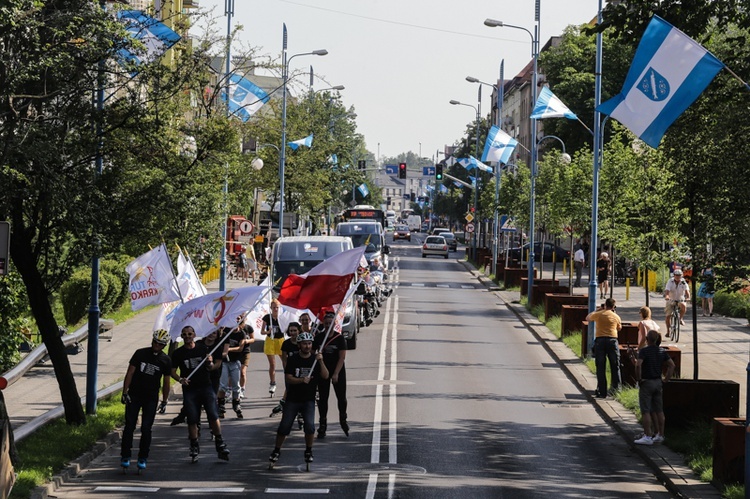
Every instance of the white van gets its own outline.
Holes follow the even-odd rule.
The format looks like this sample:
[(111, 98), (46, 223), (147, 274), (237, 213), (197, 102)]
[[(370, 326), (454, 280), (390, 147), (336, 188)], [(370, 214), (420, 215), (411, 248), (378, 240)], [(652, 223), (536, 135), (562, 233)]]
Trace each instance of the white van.
[(390, 251), (389, 246), (385, 244), (385, 234), (381, 223), (373, 220), (364, 219), (360, 220), (339, 223), (336, 227), (336, 235), (351, 238), (354, 247), (366, 245), (365, 256), (369, 263), (376, 258), (379, 259), (384, 268), (388, 270), (388, 255)]
[(420, 232), (422, 224), (421, 216), (417, 215), (409, 215), (406, 222), (410, 230), (414, 232)]

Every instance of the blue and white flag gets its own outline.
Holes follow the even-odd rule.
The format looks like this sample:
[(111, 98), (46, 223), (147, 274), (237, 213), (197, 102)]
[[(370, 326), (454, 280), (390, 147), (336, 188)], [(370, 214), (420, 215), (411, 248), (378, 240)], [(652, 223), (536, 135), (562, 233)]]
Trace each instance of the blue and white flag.
[(475, 168), (475, 164), (472, 162), (470, 158), (458, 158), (457, 157), (456, 162), (468, 170)]
[(361, 193), (363, 197), (367, 197), (369, 193), (369, 190), (366, 184), (364, 183), (362, 183), (362, 184), (358, 186), (358, 189), (360, 193)]
[(454, 181), (454, 184), (455, 186), (461, 188), (459, 187), (463, 187), (465, 186), (461, 183), (457, 181)]
[(501, 163), (507, 163), (510, 159), (514, 150), (518, 143), (517, 141), (497, 126), (492, 126), (488, 134), (482, 156), (482, 161), (496, 162)]
[(338, 165), (338, 158), (336, 154), (331, 154), (328, 159), (328, 163), (334, 165)]
[[(229, 79), (229, 84), (230, 98), (228, 102), (228, 107), (230, 112), (237, 116), (245, 122), (269, 100), (270, 96), (262, 89), (247, 79), (237, 74), (232, 74)], [(226, 94), (223, 91), (224, 99)]]
[[(448, 193), (448, 188), (444, 185), (440, 185), (440, 192), (443, 193)], [(460, 184), (459, 185), (460, 187)]]
[(433, 191), (434, 189), (434, 187), (430, 185), (427, 185), (426, 188), (427, 191)]
[(640, 42), (620, 94), (600, 105), (597, 109), (601, 112), (615, 118), (651, 147), (656, 148), (667, 129), (698, 97), (725, 65), (702, 46), (658, 16), (653, 16)]
[(472, 186), (476, 187), (476, 177), (469, 176), (470, 181), (472, 185)]
[(143, 44), (143, 48), (121, 49), (117, 52), (125, 62), (132, 62), (138, 65), (152, 62), (160, 57), (170, 48), (181, 39), (180, 35), (156, 19), (145, 14), (141, 11), (135, 10), (122, 10), (117, 13), (118, 20), (126, 25), (126, 30), (131, 37)]
[(479, 170), (491, 173), (493, 172), (493, 168), (483, 163), (472, 156), (470, 156), (470, 161), (472, 162), (473, 166), (479, 169)]
[(538, 119), (553, 118), (560, 118), (562, 117), (574, 120), (578, 119), (576, 115), (556, 96), (553, 93), (548, 87), (543, 87), (530, 117)]
[(313, 134), (310, 135), (302, 139), (297, 140), (292, 142), (289, 142), (288, 145), (291, 149), (296, 151), (299, 147), (304, 146), (310, 148), (312, 147), (313, 138)]

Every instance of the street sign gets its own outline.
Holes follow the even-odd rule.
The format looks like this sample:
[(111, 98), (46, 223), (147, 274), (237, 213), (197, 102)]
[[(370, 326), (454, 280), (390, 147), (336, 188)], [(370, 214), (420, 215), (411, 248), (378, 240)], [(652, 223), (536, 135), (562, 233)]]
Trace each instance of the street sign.
[(425, 166), (427, 167), (423, 167), (423, 176), (434, 176), (435, 174), (435, 167), (433, 166)]
[(0, 224), (0, 275), (7, 275), (9, 266), (10, 229), (10, 223), (3, 220)]
[(515, 232), (517, 231), (514, 220), (507, 215), (502, 215), (500, 221), (500, 231), (509, 232)]
[(470, 213), (465, 216), (465, 220), (470, 223), (474, 220), (474, 216)]
[(239, 235), (237, 238), (237, 242), (244, 244), (250, 244), (253, 239), (253, 237), (250, 233), (246, 235)]
[(475, 229), (475, 227), (473, 223), (467, 223), (465, 227), (465, 231), (469, 233), (473, 233)]
[(397, 175), (398, 173), (398, 165), (392, 164), (389, 164), (385, 165), (385, 173), (388, 175)]
[(245, 220), (239, 224), (239, 228), (242, 233), (245, 234), (249, 234), (253, 232), (254, 226), (249, 220)]

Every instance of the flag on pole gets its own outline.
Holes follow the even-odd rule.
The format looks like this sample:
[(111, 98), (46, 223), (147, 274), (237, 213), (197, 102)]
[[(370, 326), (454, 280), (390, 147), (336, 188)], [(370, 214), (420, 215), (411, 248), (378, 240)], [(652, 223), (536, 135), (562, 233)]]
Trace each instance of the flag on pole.
[(270, 288), (261, 286), (252, 286), (211, 293), (186, 302), (179, 307), (175, 313), (169, 330), (171, 338), (178, 339), (183, 328), (187, 326), (193, 327), (197, 337), (203, 337), (215, 330), (224, 327), (237, 327), (237, 317), (245, 314), (249, 311), (254, 309), (262, 299), (264, 294), (270, 294)]
[[(230, 97), (228, 101), (228, 108), (231, 113), (237, 116), (244, 122), (248, 121), (252, 115), (256, 113), (262, 106), (270, 100), (270, 96), (261, 88), (256, 85), (249, 80), (237, 74), (232, 74), (229, 78), (229, 87)], [(223, 92), (224, 97), (227, 95)]]
[(578, 119), (576, 115), (547, 87), (543, 87), (530, 117), (538, 119), (553, 118), (565, 118), (574, 120)]
[(493, 172), (493, 168), (483, 163), (472, 156), (470, 156), (470, 160), (473, 165), (477, 168), (483, 171), (491, 173)]
[(118, 20), (126, 25), (126, 30), (133, 39), (137, 40), (143, 44), (142, 48), (119, 49), (118, 53), (122, 61), (126, 63), (131, 62), (137, 65), (153, 62), (160, 57), (170, 48), (181, 39), (180, 35), (156, 19), (145, 14), (141, 11), (135, 10), (122, 10), (117, 13)]
[(361, 193), (363, 197), (367, 197), (369, 193), (369, 190), (366, 184), (364, 183), (362, 183), (362, 184), (358, 186), (358, 189), (360, 193)]
[(456, 164), (457, 161), (456, 160), (453, 156), (451, 156), (446, 159), (446, 166), (450, 167)]
[(457, 158), (456, 161), (458, 164), (462, 166), (468, 170), (475, 168), (475, 166), (472, 162), (470, 158)]
[(129, 287), (132, 311), (140, 310), (146, 306), (179, 300), (180, 297), (169, 257), (164, 242), (161, 245), (140, 256), (126, 266), (126, 270), (130, 276)]
[(496, 162), (501, 163), (507, 163), (510, 159), (513, 152), (518, 142), (505, 132), (496, 126), (492, 126), (489, 132), (485, 143), (485, 147), (482, 156), (482, 161)]
[(284, 305), (299, 309), (305, 309), (318, 310), (324, 307), (340, 304), (349, 289), (358, 266), (364, 254), (365, 246), (361, 246), (333, 256), (322, 262), (306, 273), (301, 275), (292, 274), (287, 277), (281, 288), (278, 299)]
[(597, 110), (618, 120), (642, 140), (653, 148), (657, 147), (667, 129), (699, 96), (725, 65), (699, 44), (660, 17), (654, 15), (640, 42), (620, 94), (600, 105)]
[[(253, 327), (255, 332), (260, 332), (263, 324), (262, 318), (266, 315), (271, 313), (271, 292), (263, 295), (259, 302), (257, 303), (256, 307), (249, 312), (246, 317), (245, 323)], [(271, 278), (270, 275), (258, 286), (271, 290)]]
[(454, 181), (454, 184), (455, 186), (461, 188), (459, 187), (463, 187), (465, 186), (461, 183), (457, 181)]
[[(448, 193), (448, 188), (444, 185), (440, 185), (440, 192), (444, 193)], [(459, 185), (460, 187), (460, 184)]]
[(310, 148), (312, 147), (313, 135), (314, 134), (310, 134), (310, 135), (302, 139), (297, 140), (292, 142), (289, 142), (288, 145), (291, 149), (296, 151), (299, 147), (304, 146)]
[[(183, 252), (180, 250), (178, 255), (177, 270), (177, 280), (181, 295), (181, 299), (186, 302), (196, 297), (206, 295), (207, 291), (190, 260), (184, 256)], [(153, 331), (162, 330), (169, 331), (172, 319), (181, 302), (177, 301), (163, 303), (155, 321)]]

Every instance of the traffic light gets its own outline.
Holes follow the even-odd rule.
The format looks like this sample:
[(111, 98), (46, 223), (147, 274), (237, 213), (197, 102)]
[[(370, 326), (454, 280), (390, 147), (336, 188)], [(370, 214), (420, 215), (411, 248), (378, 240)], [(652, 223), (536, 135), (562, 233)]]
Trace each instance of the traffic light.
[(415, 202), (416, 200), (416, 196), (415, 192), (411, 192), (410, 194), (410, 198), (411, 202)]
[(407, 166), (406, 163), (399, 163), (399, 176), (398, 174), (399, 179), (406, 179)]
[(366, 168), (366, 160), (358, 160), (358, 169), (361, 170), (365, 170)]
[(443, 166), (441, 165), (436, 165), (435, 172), (435, 177), (437, 181), (442, 181), (443, 179)]

